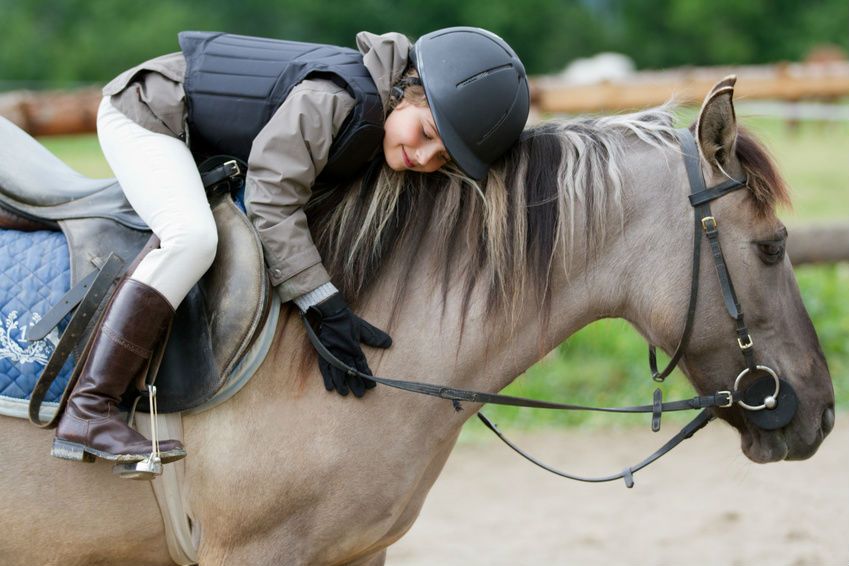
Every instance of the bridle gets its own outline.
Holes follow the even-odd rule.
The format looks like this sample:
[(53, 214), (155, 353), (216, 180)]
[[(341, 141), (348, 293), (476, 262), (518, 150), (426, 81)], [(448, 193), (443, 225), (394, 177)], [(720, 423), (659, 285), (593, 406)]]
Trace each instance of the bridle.
[[(691, 285), (687, 315), (681, 339), (666, 367), (658, 372), (655, 346), (649, 345), (649, 363), (653, 379), (661, 383), (674, 370), (681, 358), (692, 334), (698, 297), (702, 241), (702, 233), (708, 239), (726, 310), (735, 322), (737, 344), (747, 365), (737, 376), (731, 389), (683, 400), (663, 402), (661, 389), (655, 390), (652, 405), (617, 407), (594, 407), (544, 401), (466, 390), (426, 383), (386, 378), (364, 374), (340, 361), (321, 344), (308, 320), (303, 316), (309, 339), (324, 360), (347, 373), (390, 387), (451, 400), (456, 411), (462, 410), (461, 401), (558, 410), (578, 410), (617, 413), (652, 413), (652, 431), (659, 431), (662, 412), (701, 409), (700, 413), (665, 444), (642, 461), (616, 474), (599, 477), (584, 477), (560, 471), (539, 461), (513, 444), (482, 412), (477, 412), (481, 421), (512, 449), (533, 463), (557, 475), (574, 480), (597, 483), (623, 479), (629, 488), (634, 486), (633, 474), (654, 462), (715, 418), (711, 408), (729, 408), (736, 404), (745, 410), (746, 417), (755, 425), (765, 430), (784, 428), (792, 419), (799, 403), (792, 386), (768, 366), (756, 364), (754, 357), (754, 344), (745, 322), (719, 241), (719, 224), (710, 209), (710, 202), (747, 186), (747, 182), (733, 179), (707, 189), (701, 170), (699, 155), (694, 137), (688, 129), (678, 129), (676, 133), (683, 156), (691, 192), (689, 199), (694, 211), (693, 259)], [(763, 372), (744, 391), (739, 388), (749, 373)]]
[[(766, 365), (757, 365), (754, 360), (754, 344), (745, 322), (742, 308), (737, 297), (719, 240), (718, 224), (710, 209), (710, 202), (746, 186), (748, 181), (732, 179), (710, 188), (706, 188), (701, 170), (698, 151), (694, 137), (688, 129), (677, 129), (676, 133), (684, 160), (691, 192), (689, 200), (694, 212), (693, 258), (690, 296), (686, 322), (682, 337), (667, 365), (662, 371), (658, 371), (655, 346), (649, 345), (649, 361), (652, 377), (656, 382), (663, 382), (677, 365), (689, 340), (694, 323), (698, 294), (702, 233), (708, 239), (716, 272), (718, 277), (726, 311), (735, 322), (738, 347), (743, 355), (746, 366), (738, 375), (734, 382), (733, 391), (737, 391), (743, 378), (751, 372), (761, 371), (767, 374), (755, 380), (739, 399), (734, 400), (740, 407), (748, 411), (746, 415), (753, 423), (765, 430), (774, 430), (787, 425), (792, 419), (799, 403), (789, 382), (780, 379), (775, 371)], [(756, 399), (762, 399), (762, 403), (755, 405)], [(770, 384), (775, 388), (769, 393)], [(779, 400), (783, 406), (778, 410)]]

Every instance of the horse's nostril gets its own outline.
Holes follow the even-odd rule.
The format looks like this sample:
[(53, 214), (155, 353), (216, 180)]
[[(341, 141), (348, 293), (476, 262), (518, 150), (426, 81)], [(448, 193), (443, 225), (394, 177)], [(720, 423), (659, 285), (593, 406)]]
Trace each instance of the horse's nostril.
[(822, 429), (824, 434), (830, 433), (834, 426), (835, 420), (835, 413), (833, 407), (829, 407), (824, 410), (822, 417)]

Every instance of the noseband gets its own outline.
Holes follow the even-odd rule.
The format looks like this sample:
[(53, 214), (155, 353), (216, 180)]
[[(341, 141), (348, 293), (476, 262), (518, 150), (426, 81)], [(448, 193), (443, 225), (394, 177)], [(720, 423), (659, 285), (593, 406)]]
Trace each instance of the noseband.
[[(665, 444), (638, 464), (626, 468), (620, 473), (599, 477), (582, 477), (552, 468), (520, 449), (503, 435), (497, 427), (481, 412), (477, 412), (481, 421), (512, 449), (533, 463), (557, 475), (573, 480), (596, 483), (623, 479), (629, 488), (634, 486), (633, 474), (654, 462), (715, 418), (711, 408), (728, 408), (738, 404), (753, 424), (765, 430), (774, 430), (787, 425), (795, 414), (798, 403), (795, 393), (789, 383), (779, 378), (776, 372), (767, 366), (756, 364), (754, 360), (754, 344), (745, 323), (742, 310), (736, 295), (718, 237), (719, 225), (710, 210), (710, 202), (746, 186), (746, 181), (731, 180), (707, 189), (701, 171), (699, 155), (694, 137), (687, 128), (675, 131), (680, 143), (691, 191), (689, 199), (694, 211), (693, 257), (691, 287), (685, 325), (680, 342), (666, 367), (658, 372), (655, 346), (649, 345), (649, 362), (653, 379), (661, 383), (679, 363), (693, 330), (698, 294), (703, 232), (709, 242), (726, 309), (736, 324), (737, 343), (747, 365), (738, 375), (731, 389), (683, 400), (663, 402), (660, 388), (656, 390), (651, 405), (620, 407), (593, 407), (536, 400), (453, 388), (434, 384), (386, 378), (364, 374), (340, 361), (320, 343), (313, 328), (302, 314), (308, 337), (320, 356), (330, 364), (348, 373), (389, 387), (450, 400), (457, 411), (463, 410), (460, 401), (560, 410), (575, 410), (620, 413), (652, 413), (652, 431), (659, 431), (662, 412), (701, 409), (700, 413)], [(739, 390), (744, 378), (749, 374), (762, 373), (744, 390)]]

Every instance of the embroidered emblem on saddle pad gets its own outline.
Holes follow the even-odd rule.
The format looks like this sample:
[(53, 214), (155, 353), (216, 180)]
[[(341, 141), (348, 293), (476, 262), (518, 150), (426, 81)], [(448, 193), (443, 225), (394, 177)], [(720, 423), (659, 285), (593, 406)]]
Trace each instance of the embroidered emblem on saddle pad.
[[(66, 239), (61, 233), (48, 231), (24, 232), (13, 230), (0, 230), (0, 414), (26, 417), (26, 406), (34, 385), (52, 353), (65, 326), (64, 320), (43, 339), (31, 342), (26, 340), (27, 331), (58, 303), (69, 287), (70, 265)], [(45, 406), (55, 409), (70, 374), (72, 363), (67, 363), (45, 397)]]

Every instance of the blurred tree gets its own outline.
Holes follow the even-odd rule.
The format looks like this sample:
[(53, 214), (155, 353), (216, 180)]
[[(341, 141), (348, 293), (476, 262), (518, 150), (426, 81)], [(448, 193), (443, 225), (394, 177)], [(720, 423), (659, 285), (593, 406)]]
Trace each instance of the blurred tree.
[(739, 64), (801, 59), (812, 47), (826, 42), (849, 48), (849, 3), (844, 0), (522, 0), (312, 0), (148, 0), (141, 2), (106, 0), (0, 0), (4, 32), (0, 54), (0, 89), (40, 86), (48, 87), (104, 81), (142, 60), (178, 49), (176, 33), (183, 29), (202, 29), (353, 46), (355, 33), (364, 29), (378, 33), (394, 30), (415, 37), (437, 28), (455, 25), (478, 25), (500, 34), (517, 49), (531, 74), (558, 72), (572, 59), (607, 50), (619, 51), (632, 56), (641, 68), (691, 64)]
[(4, 17), (3, 48), (0, 52), (0, 81), (46, 81), (47, 85), (108, 80), (119, 71), (147, 58), (179, 49), (175, 35), (179, 30), (212, 24), (215, 20), (201, 6), (200, 2), (171, 2), (167, 0), (148, 0), (144, 2), (117, 2), (109, 0), (0, 0), (0, 12)]
[(719, 0), (616, 0), (611, 15), (620, 31), (611, 38), (619, 50), (632, 56), (640, 67), (661, 67), (692, 64), (699, 65), (764, 63), (782, 60), (801, 60), (810, 49), (821, 43), (832, 43), (849, 48), (849, 3), (844, 0), (812, 0), (803, 2), (795, 0)]

